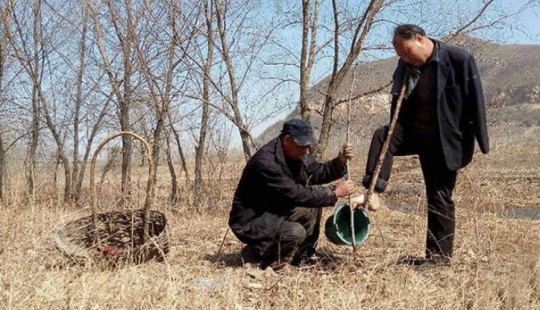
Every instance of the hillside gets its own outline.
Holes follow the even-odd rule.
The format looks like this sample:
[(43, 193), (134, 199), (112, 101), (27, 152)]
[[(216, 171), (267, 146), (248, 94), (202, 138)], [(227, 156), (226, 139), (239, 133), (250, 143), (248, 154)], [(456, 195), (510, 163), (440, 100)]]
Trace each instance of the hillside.
[[(488, 120), (491, 126), (501, 123), (509, 123), (519, 126), (540, 126), (540, 64), (537, 60), (540, 53), (540, 45), (501, 45), (466, 36), (459, 36), (448, 43), (468, 49), (475, 56), (481, 77), (488, 110)], [(363, 98), (353, 103), (351, 129), (353, 142), (357, 143), (361, 148), (365, 147), (373, 129), (379, 126), (388, 119), (389, 101), (389, 86), (382, 91), (367, 98)], [(360, 65), (356, 68), (355, 79), (356, 83), (353, 89), (352, 97), (371, 91), (389, 83), (397, 62), (398, 57), (394, 57)], [(353, 75), (352, 69), (338, 91), (338, 101), (343, 101), (336, 111), (336, 125), (333, 129), (332, 137), (344, 137), (345, 111), (346, 102), (350, 92)], [(330, 78), (327, 77), (312, 87), (309, 96), (310, 102), (314, 107), (321, 106)], [(272, 126), (259, 137), (260, 141), (266, 140), (276, 135), (281, 127), (281, 122)], [(316, 114), (312, 121), (316, 130), (321, 118)], [(329, 149), (336, 147), (336, 141), (331, 141)], [(294, 111), (290, 117), (297, 116), (299, 111)]]
[[(466, 36), (459, 36), (448, 43), (459, 46), (471, 52), (475, 57), (482, 80), (486, 101), (497, 106), (506, 105), (504, 106), (526, 103), (540, 103), (540, 82), (538, 78), (540, 74), (540, 64), (537, 59), (540, 52), (540, 45), (501, 45)], [(354, 95), (361, 94), (377, 88), (389, 82), (397, 63), (398, 57), (390, 58), (361, 65), (356, 69), (356, 78), (357, 84), (354, 88)], [(311, 101), (315, 103), (322, 100), (330, 78), (327, 77), (313, 87), (310, 96)], [(339, 98), (343, 100), (347, 98), (351, 88), (353, 71), (348, 74), (339, 91)]]

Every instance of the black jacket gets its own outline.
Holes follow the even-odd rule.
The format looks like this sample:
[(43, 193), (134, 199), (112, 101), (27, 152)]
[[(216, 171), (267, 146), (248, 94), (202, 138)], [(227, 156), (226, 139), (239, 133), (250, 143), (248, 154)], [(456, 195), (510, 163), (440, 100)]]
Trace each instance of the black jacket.
[[(447, 165), (450, 170), (456, 170), (469, 164), (473, 157), (475, 137), (478, 142), (481, 151), (486, 155), (489, 151), (489, 145), (484, 98), (479, 73), (473, 56), (465, 50), (439, 42), (439, 59), (437, 67), (437, 113), (440, 138)], [(414, 104), (404, 99), (397, 121), (405, 128), (410, 128), (414, 118)], [(397, 102), (397, 95), (394, 94), (391, 109), (392, 116)], [(400, 80), (395, 76), (399, 70), (395, 70), (394, 81)], [(401, 59), (398, 68), (403, 64)]]
[(319, 186), (311, 186), (328, 183), (345, 175), (346, 171), (339, 163), (337, 158), (324, 164), (317, 163), (308, 153), (302, 161), (288, 164), (285, 158), (280, 138), (276, 138), (257, 151), (250, 159), (244, 169), (234, 196), (229, 221), (229, 225), (236, 236), (243, 242), (249, 244), (260, 244), (264, 248), (272, 243), (278, 232), (280, 225), (295, 207), (322, 207), (334, 205), (338, 200), (330, 188)]

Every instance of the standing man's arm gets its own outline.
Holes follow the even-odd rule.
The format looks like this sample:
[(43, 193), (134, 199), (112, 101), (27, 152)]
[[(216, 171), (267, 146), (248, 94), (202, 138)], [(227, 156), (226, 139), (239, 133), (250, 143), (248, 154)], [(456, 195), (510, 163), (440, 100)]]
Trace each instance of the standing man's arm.
[(464, 92), (465, 90), (465, 99), (464, 101), (467, 106), (467, 110), (471, 115), (466, 116), (473, 127), (474, 134), (478, 142), (481, 151), (486, 155), (489, 151), (489, 142), (487, 129), (486, 112), (483, 92), (480, 77), (473, 55), (472, 54), (465, 64), (464, 72), (465, 78)]

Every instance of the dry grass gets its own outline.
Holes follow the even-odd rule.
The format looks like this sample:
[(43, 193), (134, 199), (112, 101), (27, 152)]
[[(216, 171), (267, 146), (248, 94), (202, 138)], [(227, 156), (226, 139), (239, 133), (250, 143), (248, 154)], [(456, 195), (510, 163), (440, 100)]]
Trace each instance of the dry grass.
[[(286, 268), (278, 273), (242, 268), (239, 253), (242, 246), (231, 233), (226, 236), (222, 252), (217, 254), (227, 227), (228, 203), (235, 180), (221, 186), (216, 193), (222, 198), (210, 200), (214, 209), (175, 208), (165, 207), (167, 186), (160, 187), (157, 206), (167, 214), (172, 232), (172, 249), (164, 263), (154, 262), (113, 270), (91, 265), (86, 266), (70, 265), (60, 252), (54, 248), (53, 237), (55, 229), (63, 223), (89, 214), (88, 209), (60, 206), (53, 200), (24, 203), (12, 194), (8, 202), (0, 207), (0, 304), (2, 309), (540, 309), (540, 221), (501, 218), (497, 214), (507, 206), (540, 207), (538, 196), (540, 147), (528, 144), (513, 148), (495, 148), (489, 156), (477, 156), (475, 162), (461, 173), (455, 196), (457, 207), (457, 229), (455, 258), (451, 267), (426, 268), (397, 265), (393, 262), (402, 255), (421, 255), (424, 248), (425, 216), (402, 213), (385, 208), (371, 215), (372, 230), (369, 238), (353, 260), (351, 248), (335, 246), (322, 237), (319, 248), (322, 252), (344, 254), (345, 257), (330, 264), (321, 264), (308, 268)], [(415, 190), (397, 190), (400, 184), (419, 184), (421, 175), (414, 158), (397, 160), (393, 183), (396, 189), (384, 197), (387, 204), (394, 202), (423, 205), (423, 194)], [(354, 174), (359, 175), (363, 158), (358, 158)], [(136, 192), (136, 199), (142, 203), (142, 193)], [(327, 208), (325, 217), (332, 211)]]

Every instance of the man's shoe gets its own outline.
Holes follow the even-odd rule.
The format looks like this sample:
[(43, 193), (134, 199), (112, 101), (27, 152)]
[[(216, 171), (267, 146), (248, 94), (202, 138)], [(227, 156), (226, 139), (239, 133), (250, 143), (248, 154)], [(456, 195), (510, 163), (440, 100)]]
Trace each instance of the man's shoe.
[(249, 264), (252, 265), (259, 265), (261, 262), (261, 258), (257, 255), (247, 246), (246, 246), (241, 250), (242, 264), (243, 265)]
[(429, 261), (425, 258), (417, 256), (413, 256), (407, 255), (409, 256), (403, 256), (397, 259), (396, 264), (398, 265), (417, 266), (422, 265), (428, 262)]
[(260, 269), (265, 270), (268, 268), (271, 268), (274, 272), (280, 271), (286, 268), (289, 264), (287, 261), (281, 260), (274, 260), (272, 261), (264, 260), (260, 263), (259, 267)]
[(427, 258), (415, 256), (403, 256), (397, 260), (396, 264), (400, 265), (417, 266), (450, 266), (450, 258), (447, 256), (433, 256), (433, 255)]
[(449, 256), (438, 254), (429, 254), (425, 256), (427, 257), (427, 259), (431, 261), (434, 264), (440, 266), (450, 266), (451, 264), (451, 260)]
[(314, 265), (319, 261), (319, 257), (315, 255), (312, 256), (298, 255), (292, 259), (290, 264), (293, 266), (297, 267), (304, 266), (310, 266)]

